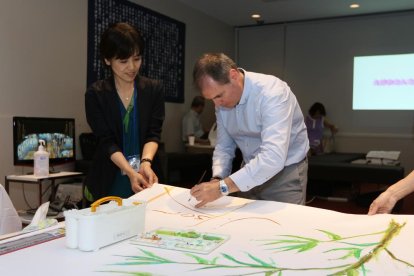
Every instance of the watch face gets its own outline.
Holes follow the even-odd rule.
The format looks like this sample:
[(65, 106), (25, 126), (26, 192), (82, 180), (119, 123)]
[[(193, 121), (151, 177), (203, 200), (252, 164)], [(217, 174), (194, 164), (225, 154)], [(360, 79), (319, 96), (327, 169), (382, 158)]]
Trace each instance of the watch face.
[(227, 195), (229, 194), (229, 190), (227, 185), (226, 184), (222, 179), (219, 183), (220, 185), (220, 190), (222, 194), (223, 195)]

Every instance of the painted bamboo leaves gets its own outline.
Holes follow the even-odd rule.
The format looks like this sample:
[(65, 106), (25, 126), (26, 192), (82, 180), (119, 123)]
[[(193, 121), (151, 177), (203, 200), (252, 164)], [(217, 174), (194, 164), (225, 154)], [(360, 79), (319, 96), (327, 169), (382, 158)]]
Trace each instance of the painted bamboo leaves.
[[(278, 264), (271, 258), (268, 260), (264, 260), (250, 253), (245, 252), (245, 259), (237, 258), (227, 253), (223, 253), (211, 259), (204, 258), (194, 254), (183, 254), (190, 258), (188, 261), (169, 259), (162, 257), (147, 250), (140, 248), (140, 254), (136, 256), (120, 256), (126, 258), (124, 262), (117, 263), (113, 265), (132, 266), (173, 264), (187, 266), (191, 266), (189, 273), (199, 270), (209, 270), (218, 269), (225, 270), (226, 274), (231, 274), (231, 269), (238, 269), (237, 275), (283, 275), (282, 272), (301, 272), (318, 271), (318, 273), (332, 275), (367, 275), (371, 273), (367, 268), (367, 264), (374, 259), (375, 260), (379, 254), (384, 253), (390, 257), (392, 261), (400, 263), (407, 267), (407, 273), (413, 274), (414, 270), (414, 265), (404, 260), (400, 259), (387, 248), (393, 240), (399, 233), (406, 223), (400, 224), (392, 220), (384, 231), (345, 237), (325, 230), (317, 230), (325, 235), (325, 239), (320, 239), (291, 235), (278, 235), (282, 239), (263, 240), (259, 242), (268, 250), (272, 250), (276, 257), (279, 252), (291, 251), (297, 253), (301, 253), (312, 250), (323, 244), (329, 244), (332, 248), (324, 251), (327, 255), (328, 260), (349, 260), (349, 262), (344, 264), (327, 267), (289, 267)], [(362, 243), (353, 242), (356, 238), (360, 238), (377, 235), (382, 235), (378, 242)], [(136, 272), (108, 271), (111, 272), (122, 273), (130, 275), (147, 275), (146, 272)], [(340, 257), (330, 258), (333, 252), (344, 252)], [(240, 274), (240, 269), (246, 269), (245, 273)]]

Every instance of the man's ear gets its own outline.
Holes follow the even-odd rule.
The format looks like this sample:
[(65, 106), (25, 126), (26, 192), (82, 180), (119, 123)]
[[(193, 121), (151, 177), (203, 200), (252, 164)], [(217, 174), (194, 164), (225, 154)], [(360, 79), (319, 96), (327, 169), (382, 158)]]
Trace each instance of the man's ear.
[(109, 65), (111, 64), (109, 60), (105, 58), (104, 61), (107, 66), (111, 66)]
[(231, 70), (230, 68), (229, 75), (229, 79), (232, 80), (237, 80), (239, 76), (239, 71), (236, 69), (232, 68)]

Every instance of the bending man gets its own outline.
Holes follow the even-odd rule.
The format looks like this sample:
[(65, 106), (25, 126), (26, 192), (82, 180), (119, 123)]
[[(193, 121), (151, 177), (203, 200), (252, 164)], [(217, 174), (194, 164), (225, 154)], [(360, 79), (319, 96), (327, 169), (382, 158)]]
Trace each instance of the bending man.
[[(195, 207), (200, 207), (229, 193), (237, 192), (237, 196), (253, 199), (269, 200), (299, 204), (305, 204), (308, 166), (306, 157), (309, 149), (309, 143), (303, 115), (295, 96), (285, 82), (273, 76), (250, 72), (237, 67), (235, 63), (224, 54), (205, 54), (196, 62), (193, 73), (194, 83), (205, 98), (213, 101), (216, 107), (217, 129), (217, 143), (213, 156), (213, 180), (193, 186), (191, 193), (199, 202)], [(236, 147), (240, 147), (245, 165), (241, 169), (230, 175)]]

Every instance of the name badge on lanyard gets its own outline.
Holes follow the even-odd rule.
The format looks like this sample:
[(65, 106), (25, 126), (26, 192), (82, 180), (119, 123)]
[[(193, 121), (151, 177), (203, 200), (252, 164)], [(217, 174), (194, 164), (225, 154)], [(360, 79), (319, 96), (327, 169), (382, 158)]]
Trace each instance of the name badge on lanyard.
[[(131, 101), (126, 110), (123, 120), (124, 132), (130, 136), (131, 134), (133, 140), (132, 145), (139, 145), (138, 135), (136, 131), (137, 127), (136, 119), (137, 112), (136, 107), (134, 108), (136, 102), (137, 94), (136, 88), (134, 88), (134, 92), (133, 97)], [(135, 146), (131, 149), (126, 151), (127, 143), (125, 139), (125, 133), (123, 137), (124, 153), (127, 161), (131, 167), (135, 172), (138, 172), (140, 167), (140, 159), (139, 148), (135, 148)], [(132, 111), (132, 122), (130, 122), (130, 117)], [(122, 171), (122, 175), (126, 175), (125, 171)], [(132, 129), (132, 133), (127, 133)], [(131, 155), (126, 155), (129, 153)], [(131, 141), (128, 142), (131, 143)]]
[[(131, 155), (126, 158), (129, 164), (133, 169), (136, 172), (138, 172), (140, 167), (140, 156), (138, 155)], [(125, 171), (122, 171), (122, 175), (126, 175)]]

